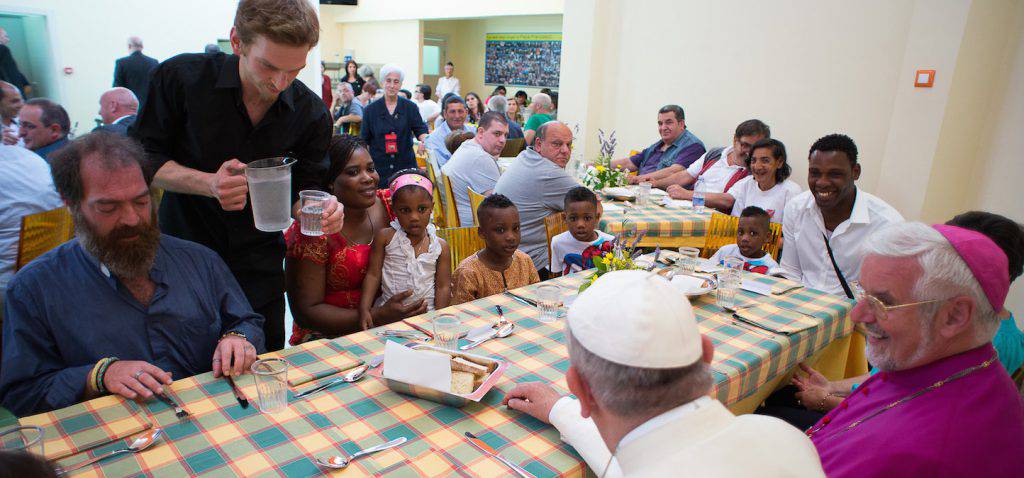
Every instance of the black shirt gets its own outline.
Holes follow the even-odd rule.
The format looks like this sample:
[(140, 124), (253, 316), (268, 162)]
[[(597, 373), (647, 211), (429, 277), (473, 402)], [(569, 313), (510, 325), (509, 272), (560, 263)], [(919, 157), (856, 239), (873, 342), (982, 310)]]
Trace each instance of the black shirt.
[[(428, 133), (427, 125), (423, 122), (417, 104), (399, 95), (394, 114), (389, 113), (384, 98), (371, 102), (364, 108), (361, 125), (361, 135), (368, 145), (370, 154), (380, 177), (380, 188), (387, 188), (387, 179), (396, 171), (417, 166), (413, 149), (413, 138)], [(397, 144), (397, 152), (393, 154), (386, 153), (386, 134), (395, 133)]]
[[(243, 102), (237, 55), (216, 54), (183, 54), (167, 60), (154, 70), (147, 100), (129, 134), (144, 145), (154, 172), (171, 159), (186, 167), (214, 174), (225, 161), (236, 158), (245, 163), (268, 157), (289, 156), (298, 160), (292, 168), (292, 203), (300, 190), (321, 189), (326, 185), (326, 152), (331, 135), (330, 114), (320, 98), (299, 81), (295, 81), (277, 98), (258, 125), (252, 125)], [(261, 232), (255, 228), (250, 201), (241, 211), (224, 211), (216, 199), (202, 196), (166, 192), (160, 204), (159, 219), (162, 232), (205, 245), (219, 254), (235, 276), (253, 307), (258, 308), (280, 297), (284, 292), (283, 262), (285, 249), (282, 232)]]

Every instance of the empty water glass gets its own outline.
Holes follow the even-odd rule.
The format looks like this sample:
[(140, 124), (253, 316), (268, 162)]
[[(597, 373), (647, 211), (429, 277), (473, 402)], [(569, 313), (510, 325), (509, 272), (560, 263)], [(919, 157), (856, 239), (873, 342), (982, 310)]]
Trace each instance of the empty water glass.
[(700, 249), (693, 247), (680, 247), (678, 251), (681, 257), (677, 260), (678, 273), (690, 275), (694, 274), (696, 270), (697, 261), (700, 251)]
[(559, 307), (561, 306), (561, 288), (552, 284), (543, 284), (538, 287), (538, 299), (537, 299), (541, 314), (538, 320), (543, 323), (552, 323), (556, 321)]
[(461, 322), (458, 316), (450, 313), (443, 313), (441, 314), (436, 314), (431, 320), (434, 334), (433, 341), (434, 346), (443, 349), (456, 351), (461, 330)]
[(319, 236), (323, 235), (322, 224), (322, 216), (324, 208), (324, 204), (330, 196), (327, 192), (312, 190), (304, 190), (299, 193), (300, 199), (300, 225), (302, 234), (308, 236)]
[(651, 193), (652, 183), (646, 181), (642, 181), (639, 185), (637, 192), (637, 202), (639, 206), (645, 207), (650, 205), (650, 201)]
[(44, 433), (42, 428), (37, 426), (20, 426), (3, 431), (0, 435), (0, 450), (7, 451), (25, 451), (31, 453), (40, 457), (44, 457), (44, 452), (43, 439)]
[(254, 374), (258, 393), (257, 407), (261, 412), (271, 414), (283, 410), (287, 404), (287, 376), (288, 362), (280, 358), (268, 358), (255, 361), (251, 367), (251, 372)]
[(739, 271), (734, 269), (726, 269), (717, 273), (718, 281), (716, 292), (716, 296), (717, 304), (724, 309), (733, 310), (736, 304), (736, 295), (737, 291), (740, 287), (740, 283), (741, 279)]

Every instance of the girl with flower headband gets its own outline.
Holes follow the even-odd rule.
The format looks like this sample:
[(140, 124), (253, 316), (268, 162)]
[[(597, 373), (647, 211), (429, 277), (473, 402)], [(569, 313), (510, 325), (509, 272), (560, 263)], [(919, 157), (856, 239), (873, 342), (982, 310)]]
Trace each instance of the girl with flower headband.
[(368, 269), (363, 282), (363, 291), (360, 303), (360, 325), (365, 329), (385, 324), (374, 323), (371, 310), (374, 305), (384, 303), (394, 296), (410, 290), (413, 294), (403, 301), (421, 311), (441, 309), (450, 303), (451, 263), (449, 247), (445, 241), (437, 237), (435, 226), (430, 222), (433, 209), (433, 184), (417, 169), (398, 171), (389, 181), (391, 195), (392, 209), (396, 217), (387, 228), (383, 228), (374, 239)]

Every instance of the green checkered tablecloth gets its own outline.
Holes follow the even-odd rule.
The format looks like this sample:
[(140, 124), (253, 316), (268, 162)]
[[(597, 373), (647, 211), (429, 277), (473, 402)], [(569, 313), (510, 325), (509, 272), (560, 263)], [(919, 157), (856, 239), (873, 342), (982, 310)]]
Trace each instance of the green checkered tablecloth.
[[(702, 246), (703, 242), (711, 216), (711, 211), (697, 213), (689, 208), (674, 208), (651, 205), (642, 207), (636, 206), (619, 211), (605, 211), (598, 226), (600, 230), (614, 235), (622, 231), (623, 220), (627, 219), (636, 224), (638, 231), (647, 231), (644, 245), (666, 239), (682, 239), (692, 239), (686, 245)], [(615, 203), (621, 207), (623, 203)]]
[[(171, 394), (193, 414), (193, 419), (180, 422), (169, 408), (155, 401), (139, 407), (146, 421), (167, 431), (167, 438), (143, 453), (121, 456), (84, 470), (81, 476), (242, 476), (308, 476), (320, 473), (312, 459), (317, 456), (346, 453), (404, 435), (410, 441), (401, 447), (357, 460), (341, 476), (509, 476), (503, 464), (479, 452), (463, 439), (463, 432), (474, 432), (503, 455), (538, 477), (586, 475), (587, 467), (552, 427), (500, 405), (501, 399), (517, 382), (546, 381), (567, 392), (564, 375), (569, 366), (561, 321), (549, 324), (538, 321), (540, 311), (501, 294), (445, 309), (461, 316), (468, 328), (490, 323), (496, 318), (494, 306), (501, 305), (507, 319), (518, 325), (512, 337), (487, 342), (473, 352), (507, 361), (510, 365), (494, 389), (479, 402), (456, 408), (391, 392), (380, 378), (372, 376), (297, 400), (291, 395), (288, 410), (271, 416), (239, 407), (225, 381), (206, 374), (174, 382)], [(751, 308), (749, 315), (769, 326), (780, 326), (808, 322), (813, 326), (792, 335), (772, 334), (734, 325), (710, 294), (693, 300), (700, 327), (714, 342), (716, 349), (712, 369), (716, 383), (713, 395), (727, 405), (739, 402), (853, 329), (847, 317), (852, 305), (847, 299), (809, 289), (799, 289), (781, 296), (758, 296), (741, 291), (742, 299), (768, 305)], [(370, 331), (326, 341), (318, 341), (285, 351), (289, 362), (307, 375), (320, 372), (322, 357), (334, 350), (352, 358), (367, 360), (383, 352), (385, 340)], [(119, 419), (89, 411), (97, 407), (92, 402), (25, 419), (43, 425), (49, 435), (67, 431), (86, 414), (97, 424)], [(550, 281), (562, 286), (567, 299), (574, 294), (582, 279), (580, 273)], [(87, 437), (74, 432), (60, 438), (75, 447), (96, 441), (95, 425)], [(83, 460), (91, 453), (108, 451), (124, 443), (127, 439), (61, 460), (66, 466)], [(239, 379), (249, 399), (255, 404), (255, 387), (249, 375)], [(761, 314), (775, 307), (799, 313), (768, 317)], [(536, 297), (536, 285), (516, 290), (521, 296)], [(747, 279), (774, 283), (782, 280), (747, 274)], [(430, 323), (427, 315), (408, 319), (422, 326)], [(400, 322), (386, 327), (411, 330), (410, 325)], [(298, 391), (314, 385), (319, 380), (292, 389)], [(105, 397), (110, 404), (118, 399)]]

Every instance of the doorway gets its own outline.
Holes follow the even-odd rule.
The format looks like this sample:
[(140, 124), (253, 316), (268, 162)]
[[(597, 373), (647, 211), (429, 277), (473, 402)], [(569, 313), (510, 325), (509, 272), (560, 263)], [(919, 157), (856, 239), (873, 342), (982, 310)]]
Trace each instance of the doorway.
[(448, 60), (447, 48), (448, 40), (446, 35), (424, 34), (423, 42), (422, 57), (422, 82), (430, 86), (432, 90), (436, 87), (438, 80), (444, 73), (444, 65)]
[(33, 14), (0, 12), (0, 27), (5, 30), (9, 39), (7, 46), (18, 68), (27, 80), (32, 90), (30, 94), (25, 95), (26, 99), (36, 97), (46, 97), (59, 101), (55, 74), (55, 70), (46, 16), (41, 14)]

